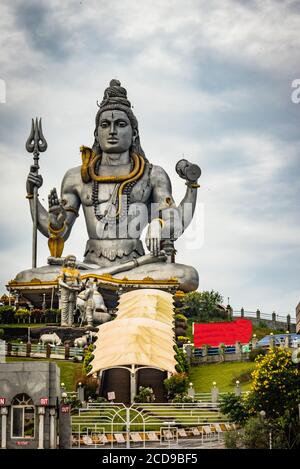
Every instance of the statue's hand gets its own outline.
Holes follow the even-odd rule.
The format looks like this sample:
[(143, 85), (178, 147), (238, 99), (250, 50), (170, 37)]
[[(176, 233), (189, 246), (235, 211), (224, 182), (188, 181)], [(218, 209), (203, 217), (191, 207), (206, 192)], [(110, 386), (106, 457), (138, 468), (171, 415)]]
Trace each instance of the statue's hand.
[(26, 185), (26, 189), (28, 194), (33, 194), (34, 190), (34, 187), (40, 188), (41, 187), (43, 183), (43, 179), (42, 176), (37, 174), (37, 169), (35, 166), (31, 166), (30, 169), (30, 171), (27, 178)]
[(181, 160), (176, 163), (176, 171), (181, 178), (185, 179), (188, 184), (196, 184), (198, 179), (201, 175), (201, 170), (199, 166), (195, 164), (193, 164), (188, 161), (184, 159)]
[(158, 256), (160, 252), (161, 232), (161, 222), (157, 219), (153, 219), (149, 225), (146, 237), (145, 239), (146, 245), (148, 249), (152, 255), (157, 257)]
[(48, 195), (49, 209), (49, 219), (50, 225), (53, 229), (57, 230), (62, 228), (64, 224), (66, 217), (66, 212), (61, 201), (58, 198), (56, 189), (55, 188), (50, 191), (49, 197)]

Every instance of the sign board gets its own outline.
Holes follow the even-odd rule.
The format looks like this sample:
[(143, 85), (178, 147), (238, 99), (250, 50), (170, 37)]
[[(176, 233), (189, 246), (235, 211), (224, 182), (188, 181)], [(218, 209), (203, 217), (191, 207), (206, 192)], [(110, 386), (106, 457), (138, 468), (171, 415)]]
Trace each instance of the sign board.
[(115, 392), (108, 392), (107, 395), (109, 401), (115, 400)]
[(61, 406), (61, 412), (65, 414), (71, 413), (70, 412), (70, 405), (64, 404)]
[(242, 353), (246, 353), (250, 352), (250, 349), (249, 344), (245, 344), (247, 345), (243, 345), (242, 348)]
[(49, 402), (49, 401), (48, 397), (44, 397), (40, 398), (40, 405), (43, 406), (47, 406)]
[(6, 404), (6, 398), (4, 397), (0, 397), (0, 406), (5, 406)]

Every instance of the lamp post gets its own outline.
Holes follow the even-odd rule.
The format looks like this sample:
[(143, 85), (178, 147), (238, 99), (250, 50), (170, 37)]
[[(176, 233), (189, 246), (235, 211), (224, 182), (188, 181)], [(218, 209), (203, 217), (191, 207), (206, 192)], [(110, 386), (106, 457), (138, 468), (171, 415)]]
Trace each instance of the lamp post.
[(188, 398), (189, 396), (192, 400), (193, 403), (194, 401), (195, 395), (195, 391), (193, 387), (193, 383), (191, 382), (189, 383), (188, 394)]
[(238, 380), (236, 380), (235, 394), (236, 396), (240, 396), (241, 394), (240, 381)]
[[(269, 448), (271, 451), (272, 447), (272, 431), (270, 426), (268, 424), (269, 428)], [(266, 412), (263, 410), (261, 410), (259, 414), (260, 414), (261, 420), (264, 422), (266, 418)]]
[(43, 298), (42, 307), (43, 313), (45, 313), (46, 305), (46, 295), (47, 294), (43, 293)]
[(212, 383), (213, 387), (211, 389), (211, 395), (212, 403), (217, 403), (219, 398), (219, 390), (216, 385), (218, 384), (215, 381)]

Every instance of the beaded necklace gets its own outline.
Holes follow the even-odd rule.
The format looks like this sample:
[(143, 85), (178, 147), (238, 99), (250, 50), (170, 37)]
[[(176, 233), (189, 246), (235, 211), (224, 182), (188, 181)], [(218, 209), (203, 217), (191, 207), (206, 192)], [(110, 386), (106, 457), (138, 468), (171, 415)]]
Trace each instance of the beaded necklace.
[[(138, 157), (138, 164), (141, 166), (134, 177), (126, 179), (121, 184), (117, 183), (112, 194), (110, 199), (107, 204), (107, 207), (104, 214), (99, 214), (98, 211), (99, 202), (98, 198), (99, 190), (99, 177), (93, 177), (92, 196), (92, 201), (96, 218), (103, 223), (111, 225), (115, 224), (116, 219), (120, 222), (127, 217), (130, 204), (130, 197), (132, 189), (143, 174), (144, 168), (144, 161), (142, 157)], [(97, 175), (100, 167), (101, 160), (99, 157), (94, 166), (94, 174)], [(109, 213), (112, 203), (115, 207), (116, 211), (112, 217)], [(133, 158), (131, 158), (130, 174), (133, 172), (135, 164)], [(118, 193), (115, 203), (111, 201), (115, 193), (116, 190)], [(121, 197), (124, 197), (126, 203), (121, 203)], [(110, 180), (104, 180), (103, 183), (114, 182)]]

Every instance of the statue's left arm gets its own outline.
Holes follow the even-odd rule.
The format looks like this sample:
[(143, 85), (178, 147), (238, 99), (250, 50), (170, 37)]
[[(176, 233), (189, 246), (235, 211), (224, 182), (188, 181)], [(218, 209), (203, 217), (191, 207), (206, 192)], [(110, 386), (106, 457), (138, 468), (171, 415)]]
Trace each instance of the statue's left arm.
[(161, 238), (176, 240), (185, 230), (189, 225), (193, 217), (196, 205), (198, 183), (189, 181), (186, 177), (186, 192), (184, 197), (177, 207), (172, 196), (172, 187), (170, 179), (166, 172), (160, 166), (154, 166), (151, 177), (152, 187), (152, 193), (151, 200), (155, 205), (156, 210), (152, 211), (151, 220), (157, 220), (158, 219), (161, 225)]

